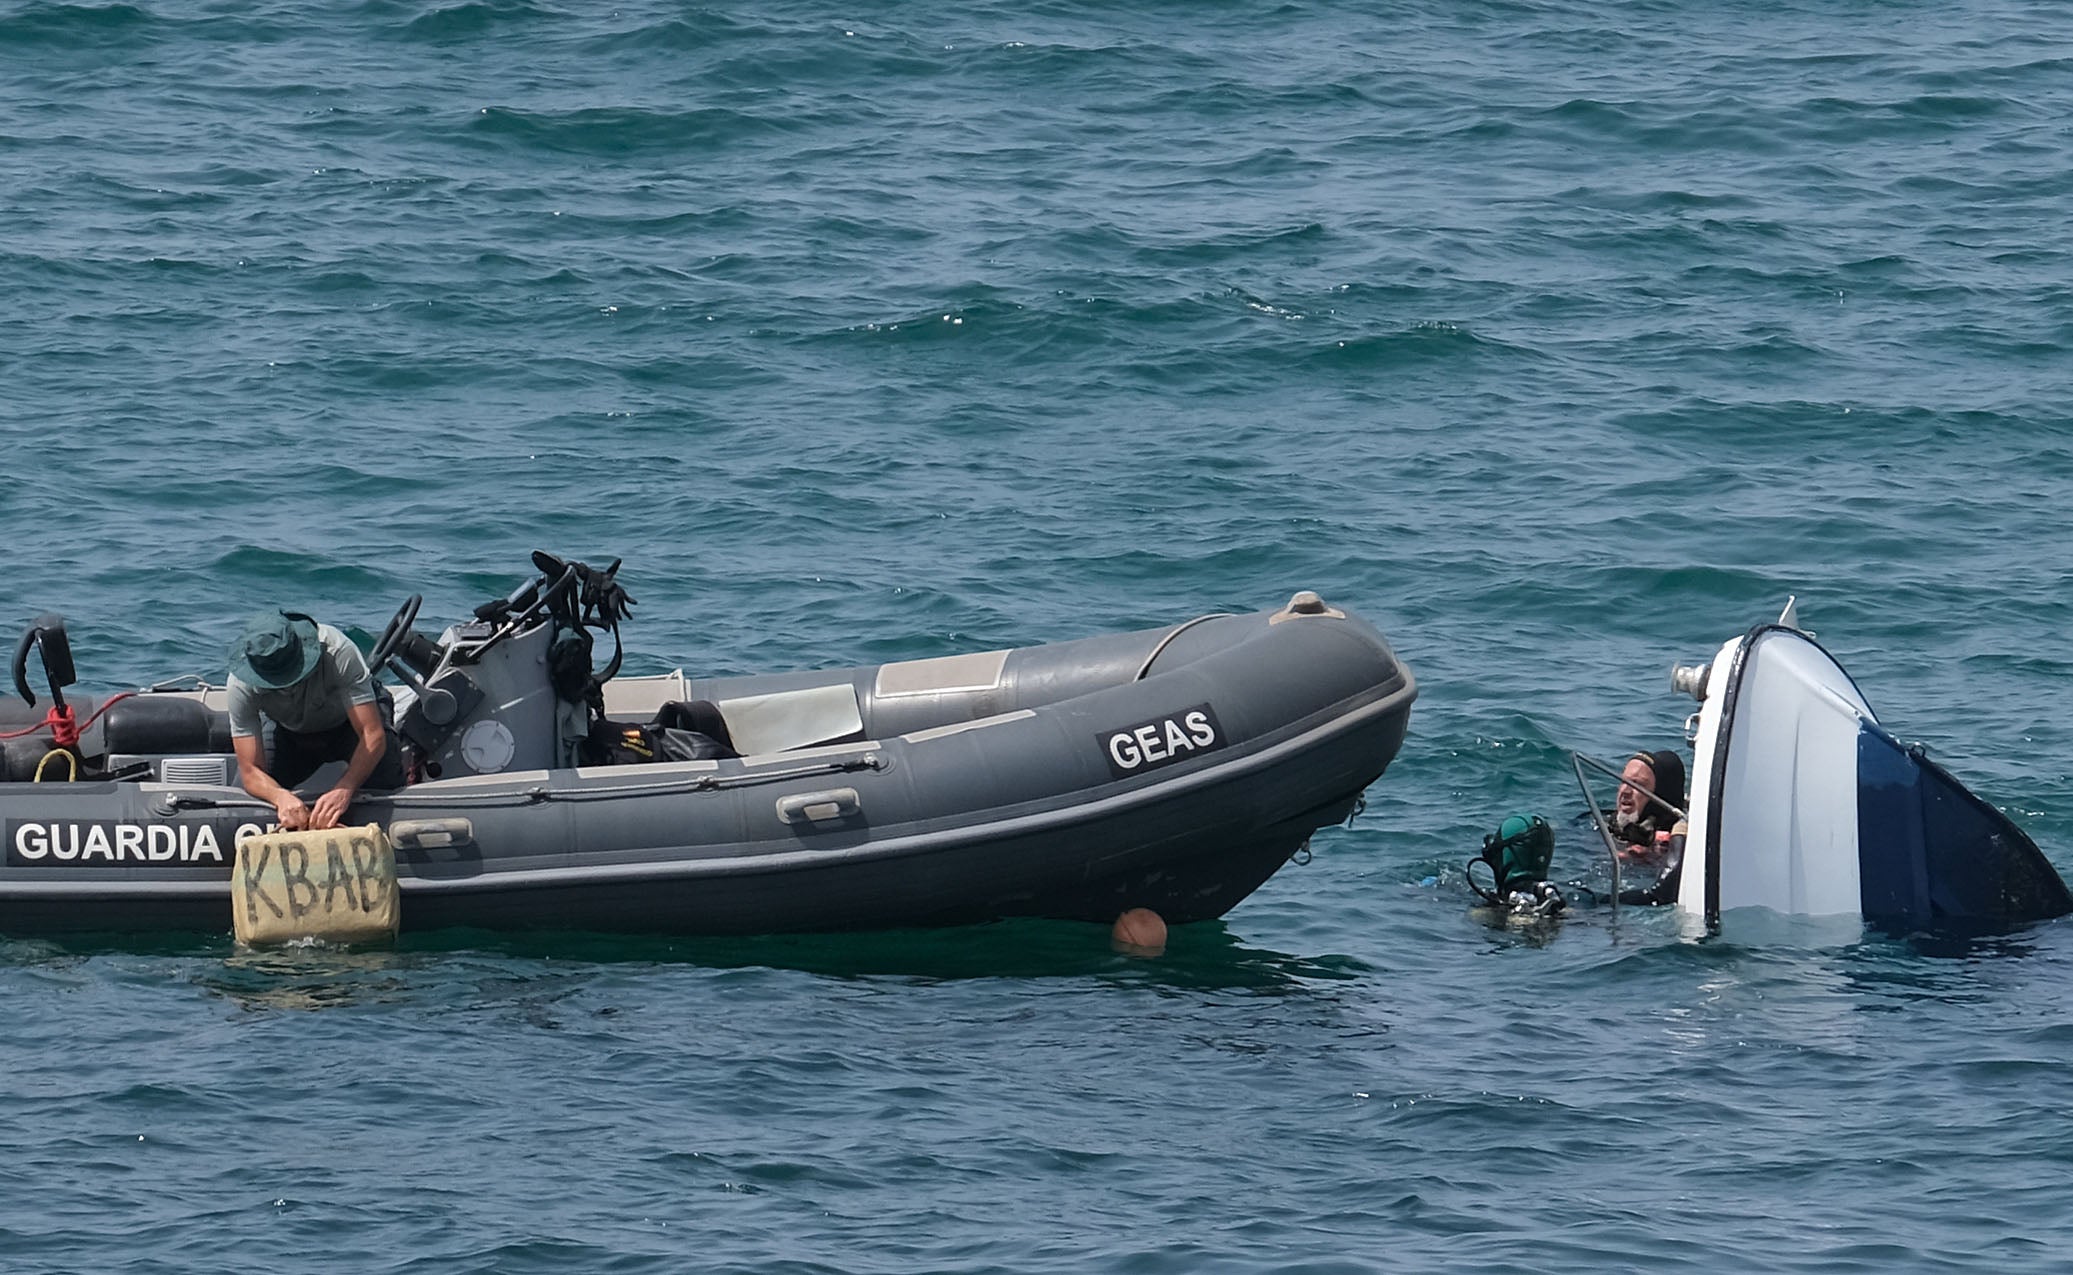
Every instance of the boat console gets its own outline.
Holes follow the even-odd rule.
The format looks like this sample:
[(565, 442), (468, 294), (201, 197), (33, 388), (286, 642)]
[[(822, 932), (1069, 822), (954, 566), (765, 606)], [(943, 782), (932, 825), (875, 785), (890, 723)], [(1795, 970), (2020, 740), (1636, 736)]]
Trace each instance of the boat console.
[[(396, 697), (395, 728), (419, 753), (425, 778), (433, 779), (574, 766), (584, 761), (594, 724), (604, 716), (603, 685), (618, 671), (623, 655), (617, 628), (635, 602), (616, 580), (620, 559), (601, 569), (538, 551), (532, 556), (537, 573), (508, 595), (477, 608), (474, 620), (448, 627), (435, 643), (412, 630), (422, 598), (415, 594), (397, 611), (368, 656), (374, 674), (389, 671), (404, 685)], [(611, 633), (616, 649), (602, 672), (593, 668), (593, 632)]]

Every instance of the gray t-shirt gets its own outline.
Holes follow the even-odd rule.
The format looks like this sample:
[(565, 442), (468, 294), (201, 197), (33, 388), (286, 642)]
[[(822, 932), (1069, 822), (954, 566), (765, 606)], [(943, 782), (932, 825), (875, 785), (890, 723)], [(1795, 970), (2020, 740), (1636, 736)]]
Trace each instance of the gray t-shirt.
[(284, 690), (257, 687), (231, 674), (228, 681), (227, 705), (232, 737), (257, 737), (261, 732), (261, 714), (289, 730), (305, 734), (333, 729), (346, 721), (350, 705), (375, 703), (377, 693), (364, 660), (352, 641), (332, 625), (318, 624), (318, 634), (324, 653), (308, 678)]

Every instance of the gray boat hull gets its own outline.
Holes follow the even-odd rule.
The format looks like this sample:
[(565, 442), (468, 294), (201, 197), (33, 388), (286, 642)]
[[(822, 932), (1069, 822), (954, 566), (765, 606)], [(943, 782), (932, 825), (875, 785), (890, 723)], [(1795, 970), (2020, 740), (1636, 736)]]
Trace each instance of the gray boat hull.
[[(1321, 607), (1204, 618), (1168, 628), (940, 660), (732, 679), (635, 678), (607, 685), (607, 713), (635, 717), (672, 698), (714, 701), (740, 736), (782, 744), (725, 760), (457, 774), (356, 801), (347, 821), (383, 824), (397, 844), (404, 928), (568, 929), (718, 935), (946, 925), (1025, 915), (1107, 922), (1129, 907), (1152, 907), (1173, 924), (1218, 917), (1256, 890), (1321, 827), (1344, 820), (1400, 749), (1416, 684), (1380, 633), (1359, 619)], [(269, 826), (272, 810), (232, 786), (152, 782), (0, 784), (0, 933), (226, 929), (235, 840)]]

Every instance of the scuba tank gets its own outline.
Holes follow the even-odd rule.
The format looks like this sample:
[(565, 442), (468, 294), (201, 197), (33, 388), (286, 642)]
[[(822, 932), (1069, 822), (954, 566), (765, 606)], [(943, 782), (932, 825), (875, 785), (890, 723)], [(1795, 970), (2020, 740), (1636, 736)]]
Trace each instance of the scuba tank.
[[(1494, 833), (1485, 836), (1482, 853), (1464, 866), (1468, 886), (1488, 905), (1517, 914), (1550, 917), (1566, 909), (1567, 901), (1547, 877), (1554, 850), (1554, 831), (1545, 819), (1536, 814), (1514, 814), (1506, 818)], [(1490, 868), (1493, 880), (1488, 890), (1477, 881), (1474, 869), (1480, 863)]]

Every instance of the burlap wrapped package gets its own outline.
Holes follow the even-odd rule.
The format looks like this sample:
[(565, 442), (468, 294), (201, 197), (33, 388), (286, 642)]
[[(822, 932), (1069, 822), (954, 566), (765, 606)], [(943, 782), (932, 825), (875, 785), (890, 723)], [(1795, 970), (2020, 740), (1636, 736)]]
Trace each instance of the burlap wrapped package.
[(308, 938), (344, 943), (390, 939), (396, 934), (401, 916), (393, 846), (379, 824), (360, 827), (255, 835), (239, 841), (232, 881), (234, 930), (239, 942), (264, 946)]

